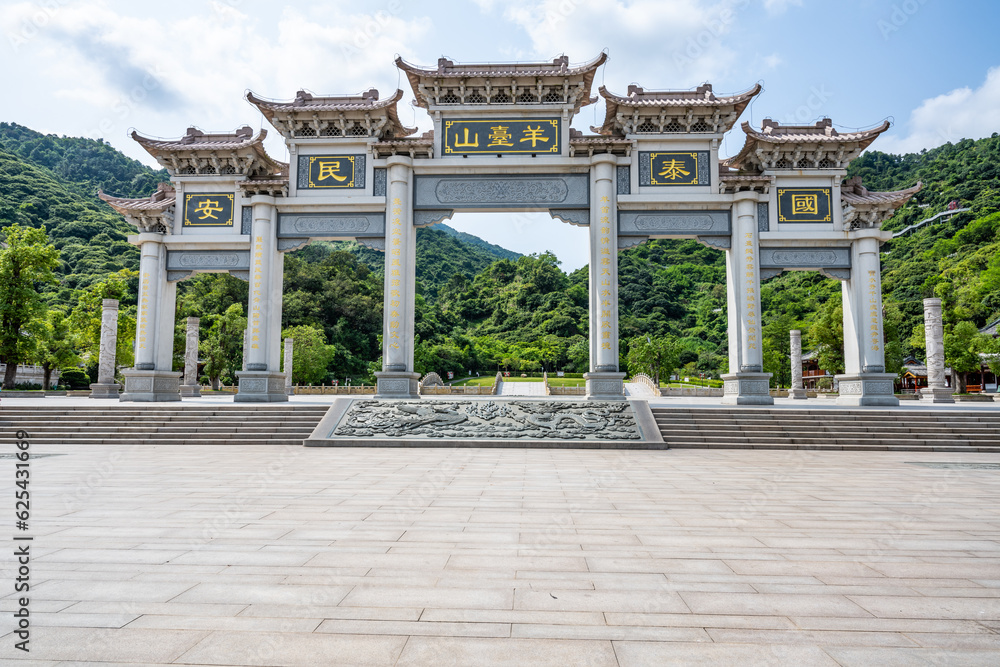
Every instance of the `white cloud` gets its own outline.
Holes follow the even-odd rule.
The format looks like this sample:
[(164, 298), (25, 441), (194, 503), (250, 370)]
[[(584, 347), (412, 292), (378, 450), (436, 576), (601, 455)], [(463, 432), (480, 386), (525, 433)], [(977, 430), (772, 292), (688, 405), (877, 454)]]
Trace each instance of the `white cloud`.
[[(206, 130), (229, 130), (247, 123), (256, 127), (263, 122), (258, 112), (247, 104), (243, 96), (247, 87), (264, 96), (290, 100), (301, 87), (319, 94), (356, 93), (375, 85), (383, 96), (392, 94), (399, 79), (392, 60), (397, 52), (412, 52), (433, 26), (428, 18), (404, 19), (400, 2), (390, 2), (385, 8), (365, 13), (340, 3), (302, 11), (286, 6), (272, 23), (262, 24), (262, 19), (221, 2), (212, 2), (197, 13), (171, 18), (169, 14), (152, 16), (141, 10), (125, 15), (102, 0), (89, 0), (46, 9), (41, 22), (38, 5), (24, 2), (0, 8), (0, 30), (10, 36), (27, 36), (15, 49), (45, 81), (45, 95), (18, 104), (19, 112), (32, 118), (31, 125), (42, 130), (53, 110), (48, 100), (54, 97), (75, 104), (72, 115), (56, 108), (60, 132), (108, 139), (118, 148), (149, 163), (149, 159), (124, 136), (130, 125), (149, 135), (173, 137), (181, 135), (189, 124), (195, 123)], [(279, 158), (285, 149), (274, 131), (268, 147)], [(400, 106), (401, 121), (410, 122), (412, 117), (405, 97)], [(206, 38), (205, 25), (214, 26), (210, 38)], [(37, 85), (29, 76), (24, 83)]]
[[(609, 66), (616, 72), (637, 78), (638, 82), (651, 89), (693, 87), (707, 80), (718, 78), (737, 61), (737, 51), (724, 42), (737, 20), (737, 14), (749, 4), (748, 0), (720, 0), (713, 2), (693, 0), (511, 0), (504, 15), (523, 29), (529, 37), (536, 58), (552, 58), (569, 44), (574, 50), (570, 57), (575, 63), (595, 57), (606, 48), (612, 56)], [(612, 88), (625, 88), (621, 83)]]
[(1000, 72), (1000, 67), (990, 69), (983, 84), (974, 90), (967, 87), (959, 88), (945, 94), (925, 100), (912, 114), (906, 125), (909, 133), (905, 136), (894, 134), (882, 137), (873, 148), (881, 151), (895, 153), (909, 153), (932, 148), (949, 142), (953, 143), (965, 138), (982, 138), (1000, 130)]
[(763, 0), (764, 8), (769, 12), (773, 14), (784, 12), (790, 6), (802, 6), (802, 0)]

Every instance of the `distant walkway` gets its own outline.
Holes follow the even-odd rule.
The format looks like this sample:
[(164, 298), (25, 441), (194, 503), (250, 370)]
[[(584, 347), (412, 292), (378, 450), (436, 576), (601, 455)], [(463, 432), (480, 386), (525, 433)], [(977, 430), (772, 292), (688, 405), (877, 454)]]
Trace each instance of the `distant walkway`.
[(545, 396), (544, 382), (511, 382), (505, 381), (500, 384), (498, 395), (507, 396)]
[(893, 232), (893, 239), (902, 236), (931, 222), (943, 217), (950, 216), (955, 214), (972, 210), (971, 208), (963, 208), (959, 209), (947, 210), (909, 226), (897, 232)]

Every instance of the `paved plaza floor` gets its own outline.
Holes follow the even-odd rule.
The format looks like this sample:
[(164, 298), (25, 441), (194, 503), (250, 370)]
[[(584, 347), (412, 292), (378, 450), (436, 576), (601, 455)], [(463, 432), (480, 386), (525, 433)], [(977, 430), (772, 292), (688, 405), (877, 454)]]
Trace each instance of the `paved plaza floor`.
[[(6, 540), (0, 620), (0, 661), (31, 659), (36, 664), (349, 665), (974, 665), (1000, 665), (1000, 470), (996, 456), (981, 454), (673, 450), (649, 451), (205, 447), (51, 446), (32, 462), (30, 654), (15, 650), (14, 541)], [(6, 460), (0, 468), (13, 488), (14, 461)]]

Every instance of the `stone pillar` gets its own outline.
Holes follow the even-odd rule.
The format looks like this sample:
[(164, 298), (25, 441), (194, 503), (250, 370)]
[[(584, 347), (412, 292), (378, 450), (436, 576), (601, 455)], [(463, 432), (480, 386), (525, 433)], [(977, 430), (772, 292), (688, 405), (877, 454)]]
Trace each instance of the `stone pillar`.
[(871, 230), (872, 235), (857, 238), (852, 245), (852, 261), (851, 278), (842, 285), (845, 365), (845, 374), (837, 376), (839, 391), (838, 404), (854, 406), (895, 406), (900, 404), (894, 394), (893, 383), (897, 375), (885, 372), (880, 269), (877, 230)]
[(405, 156), (390, 156), (387, 161), (387, 225), (385, 243), (384, 297), (383, 306), (383, 358), (382, 371), (377, 373), (377, 398), (419, 398), (418, 388), (419, 374), (414, 372), (415, 271), (415, 231), (412, 213), (412, 160)]
[(591, 161), (591, 210), (589, 230), (590, 254), (589, 281), (590, 372), (585, 375), (587, 400), (625, 400), (623, 381), (626, 373), (619, 372), (618, 312), (618, 295), (616, 158), (609, 154), (594, 155)]
[(98, 370), (98, 382), (90, 385), (91, 389), (91, 398), (119, 398), (120, 385), (114, 382), (116, 365), (117, 330), (119, 302), (112, 299), (104, 299), (102, 303), (102, 315)]
[(123, 371), (126, 386), (119, 400), (142, 402), (180, 401), (180, 374), (173, 372), (174, 315), (176, 298), (176, 283), (168, 282), (166, 268), (166, 250), (162, 242), (163, 236), (157, 233), (140, 233), (139, 240), (141, 251), (134, 368)]
[(253, 222), (251, 238), (251, 264), (248, 297), (248, 343), (245, 358), (245, 369), (236, 373), (239, 379), (238, 394), (233, 398), (237, 402), (280, 402), (288, 400), (284, 385), (284, 375), (278, 370), (281, 308), (282, 303), (283, 257), (276, 249), (276, 222), (277, 210), (272, 196), (257, 195), (252, 198)]
[(951, 388), (946, 387), (945, 380), (945, 362), (943, 342), (943, 325), (941, 307), (941, 298), (928, 298), (923, 300), (926, 353), (926, 363), (928, 375), (928, 387), (921, 393), (933, 403), (955, 403)]
[(180, 386), (181, 396), (186, 397), (200, 397), (200, 385), (198, 377), (199, 337), (200, 319), (195, 317), (187, 317), (184, 375), (184, 383)]
[(763, 373), (762, 349), (757, 212), (757, 194), (752, 192), (742, 192), (735, 195), (731, 243), (731, 247), (726, 251), (727, 291), (730, 373), (722, 375), (724, 386), (723, 404), (735, 405), (770, 405), (774, 402), (769, 392), (770, 373)]
[(293, 356), (293, 338), (284, 338), (284, 363), (285, 385), (285, 390), (287, 395), (292, 395), (294, 390), (292, 384)]
[(802, 357), (801, 334), (801, 330), (790, 330), (791, 381), (791, 387), (789, 391), (789, 397), (793, 399), (807, 399), (807, 394), (803, 385), (802, 366)]

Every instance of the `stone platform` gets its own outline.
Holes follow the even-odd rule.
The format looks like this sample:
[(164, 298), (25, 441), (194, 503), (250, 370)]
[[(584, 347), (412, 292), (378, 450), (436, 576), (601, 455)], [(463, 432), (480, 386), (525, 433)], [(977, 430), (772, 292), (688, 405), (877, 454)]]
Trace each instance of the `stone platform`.
[(662, 449), (666, 446), (647, 403), (641, 400), (606, 402), (507, 397), (501, 398), (439, 397), (435, 400), (377, 400), (344, 397), (336, 399), (327, 414), (304, 444), (313, 447), (471, 447), (613, 449)]
[(80, 445), (75, 447), (33, 447), (32, 468), (31, 653), (13, 650), (12, 543), (8, 541), (0, 619), (0, 664), (187, 665), (553, 666), (744, 665), (855, 667), (898, 665), (996, 666), (1000, 650), (1000, 488), (997, 456), (980, 454), (673, 450), (665, 451), (317, 448), (285, 447)]

